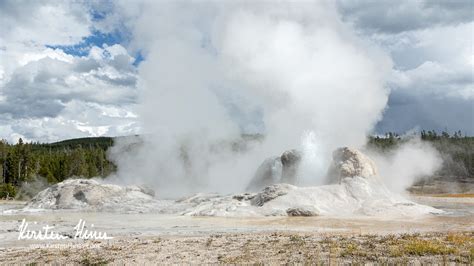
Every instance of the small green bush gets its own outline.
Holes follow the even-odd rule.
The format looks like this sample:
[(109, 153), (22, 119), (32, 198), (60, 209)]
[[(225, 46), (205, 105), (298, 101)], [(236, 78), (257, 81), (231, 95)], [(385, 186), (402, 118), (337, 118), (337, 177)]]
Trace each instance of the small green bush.
[(0, 184), (0, 199), (14, 198), (16, 195), (16, 188), (12, 185), (8, 183), (6, 184)]

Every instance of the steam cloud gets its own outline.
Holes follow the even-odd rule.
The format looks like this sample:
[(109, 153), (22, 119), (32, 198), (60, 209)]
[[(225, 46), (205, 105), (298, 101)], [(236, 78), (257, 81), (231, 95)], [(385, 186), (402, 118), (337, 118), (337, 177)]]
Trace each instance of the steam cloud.
[[(261, 162), (270, 155), (278, 155), (287, 149), (298, 148), (304, 152), (300, 178), (301, 184), (321, 184), (331, 158), (331, 152), (338, 146), (361, 147), (385, 108), (389, 92), (384, 83), (392, 65), (390, 58), (374, 45), (358, 38), (351, 27), (341, 22), (335, 6), (324, 1), (306, 2), (204, 2), (167, 2), (151, 1), (141, 3), (135, 14), (129, 14), (133, 32), (132, 44), (142, 47), (147, 59), (139, 67), (140, 115), (144, 134), (139, 145), (131, 147), (128, 139), (120, 140), (111, 154), (119, 167), (116, 179), (131, 183), (146, 183), (153, 186), (161, 196), (175, 196), (193, 192), (216, 191), (224, 193), (242, 191)], [(236, 152), (227, 142), (240, 139), (243, 132), (256, 126), (246, 122), (261, 119), (255, 123), (263, 125), (260, 131), (265, 137), (263, 141), (251, 143), (245, 150)], [(396, 155), (393, 160), (396, 166), (400, 161)]]
[(423, 143), (419, 138), (413, 138), (388, 154), (383, 154), (371, 151), (371, 157), (376, 163), (378, 167), (380, 175), (391, 190), (401, 193), (415, 182), (420, 180), (436, 172), (441, 167), (443, 160), (442, 162), (441, 156), (437, 150), (427, 143)]

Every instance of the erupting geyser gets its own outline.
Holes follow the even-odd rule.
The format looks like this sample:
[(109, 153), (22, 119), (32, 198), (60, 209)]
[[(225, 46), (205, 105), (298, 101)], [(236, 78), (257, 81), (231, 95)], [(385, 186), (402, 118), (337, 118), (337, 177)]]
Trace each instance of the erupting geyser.
[[(325, 1), (261, 2), (234, 1), (230, 3), (217, 1), (195, 2), (171, 2), (145, 1), (135, 10), (130, 10), (132, 37), (131, 43), (140, 43), (145, 59), (139, 66), (139, 93), (138, 110), (143, 133), (136, 144), (129, 138), (120, 138), (108, 154), (118, 167), (116, 174), (106, 181), (124, 185), (144, 184), (153, 188), (159, 198), (150, 209), (189, 215), (329, 215), (424, 214), (437, 210), (407, 201), (386, 189), (384, 182), (408, 185), (415, 177), (432, 173), (440, 162), (431, 150), (419, 145), (400, 149), (388, 157), (373, 154), (379, 168), (377, 172), (374, 162), (360, 151), (386, 107), (389, 91), (385, 84), (392, 65), (391, 59), (373, 43), (360, 39), (351, 26), (341, 21), (334, 3)], [(40, 206), (48, 208), (67, 206), (108, 206), (109, 201), (81, 189), (83, 194), (60, 190), (76, 183), (71, 181), (42, 192), (48, 203)], [(109, 193), (117, 204), (127, 204), (130, 194), (152, 200), (143, 191), (123, 188), (109, 189), (93, 183), (94, 191)], [(63, 199), (70, 199), (72, 204), (64, 204)], [(342, 146), (355, 147), (336, 149)]]
[[(201, 202), (184, 214), (191, 215), (236, 216), (262, 215), (269, 216), (310, 216), (325, 215), (336, 216), (361, 215), (376, 216), (381, 215), (396, 216), (403, 215), (412, 216), (443, 212), (434, 208), (417, 204), (389, 191), (377, 175), (375, 163), (368, 157), (358, 150), (346, 147), (334, 150), (333, 159), (326, 178), (331, 183), (327, 185), (312, 187), (299, 187), (288, 184), (273, 184), (266, 187), (258, 193), (247, 193), (231, 196), (215, 198)], [(272, 171), (272, 167), (276, 165), (281, 167), (281, 157), (266, 159), (257, 172), (250, 185), (261, 184), (261, 181), (281, 180), (282, 171)], [(295, 172), (295, 179), (298, 172), (296, 167)], [(298, 152), (290, 151), (294, 154)]]
[[(333, 160), (328, 175), (328, 180), (332, 180), (332, 184), (313, 187), (299, 187), (290, 184), (278, 183), (284, 180), (289, 181), (297, 179), (298, 171), (297, 164), (300, 152), (292, 150), (271, 161), (280, 163), (280, 167), (291, 167), (286, 171), (292, 174), (291, 178), (283, 179), (283, 170), (277, 171), (274, 178), (266, 160), (262, 165), (267, 171), (258, 170), (254, 181), (250, 184), (262, 184), (268, 182), (267, 186), (257, 193), (247, 193), (225, 196), (201, 193), (175, 201), (171, 200), (166, 201), (154, 199), (150, 191), (140, 187), (121, 187), (116, 185), (102, 184), (93, 180), (67, 180), (51, 187), (39, 193), (30, 203), (27, 208), (68, 209), (83, 209), (97, 211), (132, 212), (155, 212), (186, 215), (213, 216), (304, 216), (330, 215), (334, 216), (357, 215), (367, 215), (371, 216), (384, 215), (407, 215), (411, 216), (432, 213), (440, 213), (436, 209), (409, 201), (389, 191), (377, 177), (374, 162), (360, 151), (346, 147), (335, 150)], [(258, 173), (270, 174), (264, 177)]]
[[(146, 1), (132, 26), (134, 38), (143, 45), (142, 51), (146, 58), (139, 67), (139, 114), (143, 131), (142, 144), (127, 154), (120, 147), (130, 144), (119, 141), (111, 155), (119, 168), (115, 181), (130, 185), (143, 183), (153, 187), (161, 196), (176, 197), (202, 192), (235, 193), (246, 189), (260, 163), (270, 155), (280, 155), (280, 159), (270, 159), (258, 174), (262, 177), (248, 188), (256, 190), (276, 182), (295, 183), (295, 165), (302, 164), (299, 176), (305, 185), (320, 185), (331, 160), (331, 152), (339, 146), (363, 147), (367, 135), (380, 118), (387, 102), (389, 92), (384, 80), (391, 68), (391, 59), (375, 45), (359, 38), (349, 25), (342, 22), (334, 5), (323, 1), (252, 3), (237, 1), (230, 3), (215, 1), (184, 3)], [(262, 134), (263, 138), (237, 150), (226, 144), (243, 142), (242, 134)], [(302, 139), (307, 133), (315, 136), (311, 143), (303, 143)], [(307, 163), (309, 154), (314, 154), (318, 161)], [(291, 150), (295, 148), (302, 152), (298, 156)]]

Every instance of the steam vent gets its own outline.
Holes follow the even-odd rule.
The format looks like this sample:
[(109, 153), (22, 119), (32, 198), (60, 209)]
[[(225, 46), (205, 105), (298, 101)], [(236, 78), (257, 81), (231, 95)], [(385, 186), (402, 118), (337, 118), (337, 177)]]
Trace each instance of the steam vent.
[[(259, 190), (269, 185), (278, 183), (297, 184), (298, 169), (302, 155), (300, 151), (294, 150), (289, 150), (284, 152), (281, 156), (268, 158), (260, 166), (247, 188), (248, 191), (252, 191)], [(372, 160), (357, 149), (346, 147), (337, 148), (333, 153), (333, 160), (328, 170), (327, 179), (328, 184), (340, 183), (343, 178), (348, 177), (356, 177), (371, 178), (376, 176), (377, 172), (375, 164)]]
[(246, 191), (254, 191), (263, 189), (263, 188), (272, 184), (281, 183), (295, 184), (297, 179), (297, 175), (298, 167), (300, 163), (302, 155), (299, 151), (293, 149), (286, 151), (280, 156), (267, 158), (259, 167), (250, 183), (247, 187)]
[(376, 176), (377, 172), (375, 164), (370, 158), (358, 150), (351, 148), (347, 147), (339, 148), (333, 152), (333, 160), (328, 172), (328, 183), (340, 183), (341, 180), (346, 177), (353, 177), (357, 176), (367, 178), (371, 178)]

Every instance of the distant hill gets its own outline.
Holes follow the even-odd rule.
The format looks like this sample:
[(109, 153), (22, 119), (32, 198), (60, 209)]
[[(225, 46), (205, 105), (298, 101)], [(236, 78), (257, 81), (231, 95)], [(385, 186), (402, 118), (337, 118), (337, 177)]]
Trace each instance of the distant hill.
[(63, 140), (62, 141), (46, 144), (41, 144), (42, 146), (56, 148), (73, 148), (78, 147), (80, 146), (84, 148), (90, 146), (100, 147), (101, 148), (106, 149), (109, 147), (113, 146), (115, 137), (86, 137), (84, 138), (79, 138)]

